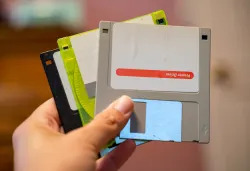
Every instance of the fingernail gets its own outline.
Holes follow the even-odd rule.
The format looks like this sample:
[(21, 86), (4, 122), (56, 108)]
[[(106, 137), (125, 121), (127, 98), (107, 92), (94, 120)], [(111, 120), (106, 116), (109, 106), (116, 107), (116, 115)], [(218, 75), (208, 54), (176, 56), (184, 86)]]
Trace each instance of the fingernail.
[(121, 96), (123, 97), (120, 97), (114, 107), (114, 108), (124, 114), (128, 114), (126, 113), (132, 112), (133, 108), (133, 102), (130, 97), (126, 96)]

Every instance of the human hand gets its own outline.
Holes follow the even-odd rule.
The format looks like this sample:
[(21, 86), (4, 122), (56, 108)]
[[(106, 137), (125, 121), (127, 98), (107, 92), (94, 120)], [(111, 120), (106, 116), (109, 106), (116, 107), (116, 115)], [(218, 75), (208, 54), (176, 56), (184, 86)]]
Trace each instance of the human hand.
[(102, 170), (115, 171), (121, 167), (134, 151), (136, 147), (135, 143), (131, 140), (126, 141), (106, 156), (102, 158), (98, 159), (98, 153), (111, 139), (118, 135), (129, 119), (133, 110), (133, 102), (128, 96), (122, 96), (121, 98), (115, 101), (107, 108), (102, 112), (96, 116), (94, 120), (85, 126), (72, 131), (67, 134), (63, 134), (60, 130), (60, 122), (56, 107), (53, 99), (48, 100), (34, 111), (32, 115), (23, 122), (14, 132), (13, 136), (14, 158), (14, 167), (16, 171), (67, 171), (87, 171)]

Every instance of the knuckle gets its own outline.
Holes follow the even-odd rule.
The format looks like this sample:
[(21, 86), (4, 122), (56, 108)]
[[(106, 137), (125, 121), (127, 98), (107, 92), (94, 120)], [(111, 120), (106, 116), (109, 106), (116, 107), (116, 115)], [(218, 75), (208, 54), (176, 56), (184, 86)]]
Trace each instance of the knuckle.
[(114, 115), (115, 114), (111, 114), (109, 115), (105, 115), (104, 118), (105, 123), (109, 125), (113, 125), (117, 123), (117, 121)]
[(12, 141), (13, 143), (16, 142), (20, 134), (20, 129), (21, 129), (19, 125), (14, 131), (12, 135)]
[(110, 126), (119, 127), (123, 121), (124, 119), (121, 114), (117, 111), (113, 109), (111, 110), (103, 111), (105, 112), (101, 115), (99, 115), (103, 118), (102, 119), (106, 125)]
[(25, 137), (28, 133), (32, 131), (32, 128), (24, 122), (15, 129), (12, 134), (12, 143), (15, 144), (22, 139), (24, 138), (22, 137)]

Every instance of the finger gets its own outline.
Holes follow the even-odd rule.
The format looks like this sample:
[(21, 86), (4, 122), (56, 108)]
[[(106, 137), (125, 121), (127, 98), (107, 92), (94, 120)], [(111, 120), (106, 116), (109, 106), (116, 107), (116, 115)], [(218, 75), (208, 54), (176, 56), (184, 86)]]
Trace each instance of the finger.
[(133, 103), (131, 99), (127, 96), (123, 96), (114, 102), (106, 109), (102, 112), (96, 116), (94, 120), (84, 127), (74, 131), (72, 131), (70, 136), (72, 136), (83, 142), (93, 146), (96, 153), (97, 153), (112, 139), (121, 131), (128, 121), (130, 117), (133, 110)]
[(56, 107), (55, 102), (53, 98), (51, 98), (38, 107), (33, 113), (30, 118), (37, 122), (39, 122), (43, 124), (43, 125), (53, 129), (54, 130), (59, 131), (60, 129), (60, 125), (61, 125), (58, 113)]
[(111, 171), (115, 171), (119, 169), (129, 158), (132, 155), (136, 148), (136, 144), (135, 143), (133, 140), (126, 140), (125, 142), (121, 144), (115, 149), (111, 152), (102, 158), (97, 161), (96, 171), (104, 171), (108, 170)]

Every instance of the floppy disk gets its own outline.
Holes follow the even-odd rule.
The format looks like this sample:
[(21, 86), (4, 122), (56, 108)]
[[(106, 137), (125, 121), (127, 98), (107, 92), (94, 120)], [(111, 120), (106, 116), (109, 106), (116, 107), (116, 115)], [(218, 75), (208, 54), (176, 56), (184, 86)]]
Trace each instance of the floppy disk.
[(100, 22), (98, 70), (95, 113), (98, 113), (112, 101), (125, 94), (131, 97), (135, 102), (134, 112), (129, 122), (120, 133), (120, 138), (147, 140), (173, 141), (177, 142), (186, 141), (193, 141), (203, 143), (209, 143), (210, 109), (210, 42), (211, 40), (210, 29), (194, 27), (168, 26), (135, 24), (128, 23)]
[[(65, 133), (82, 126), (82, 125), (79, 114), (74, 101), (71, 96), (72, 96), (71, 92), (69, 90), (69, 86), (67, 82), (67, 80), (63, 74), (63, 68), (61, 64), (60, 58), (58, 58), (54, 59), (54, 54), (59, 53), (59, 49), (55, 50), (54, 50), (42, 53), (40, 56), (46, 75), (54, 98), (59, 115)], [(58, 72), (57, 65), (59, 69), (60, 68)], [(62, 71), (62, 72), (59, 73), (59, 71)], [(63, 84), (62, 82), (64, 82), (64, 86)]]
[[(95, 96), (91, 93), (93, 89), (83, 85), (87, 85), (96, 81), (97, 74), (98, 46), (98, 35), (99, 31), (97, 29), (91, 31), (68, 37), (62, 38), (58, 40), (58, 44), (60, 51), (64, 64), (76, 103), (77, 108), (79, 111), (82, 123), (84, 125), (90, 121), (94, 116)], [(128, 21), (127, 22), (141, 23), (146, 24), (167, 24), (166, 17), (164, 11), (160, 10), (144, 16), (135, 18)]]

